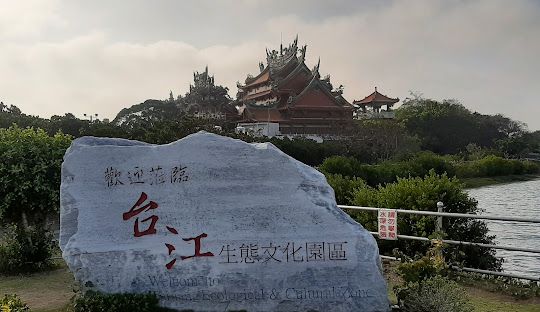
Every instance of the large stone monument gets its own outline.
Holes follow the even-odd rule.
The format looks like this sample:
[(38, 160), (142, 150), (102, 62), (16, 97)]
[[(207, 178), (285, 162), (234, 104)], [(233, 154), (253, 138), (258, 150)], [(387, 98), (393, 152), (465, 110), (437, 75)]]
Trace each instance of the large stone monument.
[(371, 234), (337, 207), (333, 191), (320, 172), (291, 158), (269, 143), (253, 144), (204, 132), (200, 132), (168, 145), (152, 145), (129, 140), (86, 137), (75, 140), (66, 153), (62, 169), (60, 245), (65, 259), (77, 280), (89, 288), (108, 293), (157, 293), (161, 305), (178, 310), (213, 311), (245, 310), (250, 311), (388, 311), (389, 306), (376, 243)]

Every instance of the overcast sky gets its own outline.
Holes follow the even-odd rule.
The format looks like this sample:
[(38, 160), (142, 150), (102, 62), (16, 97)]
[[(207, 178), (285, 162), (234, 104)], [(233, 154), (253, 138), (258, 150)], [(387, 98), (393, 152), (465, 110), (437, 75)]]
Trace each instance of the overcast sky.
[(345, 85), (345, 98), (351, 102), (369, 95), (376, 85), (383, 94), (404, 99), (413, 91), (438, 100), (454, 97), (471, 110), (486, 114), (500, 113), (528, 124), (531, 130), (540, 130), (540, 106), (537, 93), (540, 89), (540, 1), (435, 1), (431, 0), (385, 1), (242, 0), (237, 1), (109, 0), (0, 0), (0, 100), (7, 104), (14, 104), (27, 113), (44, 117), (71, 112), (80, 118), (84, 113), (113, 118), (119, 110), (150, 98), (165, 99), (171, 89), (175, 95), (187, 92), (195, 70), (202, 71), (207, 64), (217, 83), (229, 87), (231, 97), (236, 95), (236, 81), (243, 81), (248, 73), (258, 74), (258, 61), (265, 61), (265, 48), (278, 49), (281, 38), (286, 45), (298, 34), (300, 45), (307, 44), (307, 65), (312, 68), (320, 57), (322, 75), (330, 74), (334, 85)]

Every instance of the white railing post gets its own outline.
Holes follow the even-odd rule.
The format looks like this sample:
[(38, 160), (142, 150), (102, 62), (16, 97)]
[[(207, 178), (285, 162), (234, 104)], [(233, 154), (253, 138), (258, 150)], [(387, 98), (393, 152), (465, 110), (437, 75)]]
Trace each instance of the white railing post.
[[(436, 231), (438, 232), (442, 232), (443, 230), (443, 217), (441, 216), (437, 216)], [(438, 213), (442, 213), (444, 210), (444, 206), (443, 202), (439, 201), (438, 203), (437, 201), (437, 211)]]

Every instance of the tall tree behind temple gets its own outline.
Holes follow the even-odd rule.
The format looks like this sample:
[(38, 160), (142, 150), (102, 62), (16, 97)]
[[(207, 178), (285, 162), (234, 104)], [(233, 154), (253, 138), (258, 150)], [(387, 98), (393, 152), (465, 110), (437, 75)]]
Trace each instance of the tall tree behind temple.
[(422, 149), (444, 154), (451, 154), (466, 150), (466, 146), (471, 143), (483, 147), (492, 148), (497, 147), (498, 141), (522, 137), (526, 132), (525, 125), (500, 115), (491, 116), (473, 113), (455, 100), (443, 100), (442, 102), (418, 97), (404, 102), (403, 106), (396, 110), (396, 117), (412, 135), (416, 135), (420, 140)]
[(410, 135), (402, 124), (391, 119), (375, 119), (371, 120), (359, 120), (354, 123), (352, 129), (345, 138), (342, 139), (344, 148), (342, 154), (352, 156), (359, 160), (369, 163), (374, 163), (415, 152), (420, 150), (418, 139)]

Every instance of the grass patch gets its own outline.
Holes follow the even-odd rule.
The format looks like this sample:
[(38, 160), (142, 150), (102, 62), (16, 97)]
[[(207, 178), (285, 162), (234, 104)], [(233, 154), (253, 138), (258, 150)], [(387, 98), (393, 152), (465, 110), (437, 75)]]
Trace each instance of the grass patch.
[[(67, 268), (63, 267), (62, 268), (47, 272), (36, 273), (27, 275), (9, 276), (0, 276), (0, 295), (7, 293), (19, 295), (30, 307), (35, 312), (65, 312), (69, 306), (70, 300), (74, 296), (73, 288), (74, 284), (73, 277)], [(524, 300), (518, 299), (500, 291), (496, 291), (497, 287), (487, 286), (485, 281), (478, 281), (472, 284), (470, 280), (463, 278), (458, 282), (465, 288), (471, 299), (471, 303), (475, 306), (477, 312), (540, 312), (540, 297), (534, 297)], [(397, 263), (384, 261), (383, 266), (385, 275), (388, 285), (388, 293), (390, 301), (394, 304), (396, 303), (396, 298), (393, 292), (393, 286), (398, 285), (401, 280), (394, 270)]]
[(465, 184), (466, 188), (476, 188), (484, 186), (499, 184), (517, 182), (534, 180), (540, 178), (540, 175), (527, 174), (522, 175), (512, 175), (502, 176), (488, 177), (466, 178), (459, 178)]
[(34, 312), (56, 312), (65, 311), (65, 308), (74, 294), (73, 289), (74, 281), (73, 276), (66, 267), (52, 271), (37, 273), (28, 275), (8, 276), (0, 276), (0, 296), (7, 293), (19, 295), (23, 301), (25, 301)]
[(540, 312), (540, 304), (531, 303), (529, 304), (525, 303), (513, 302), (505, 302), (483, 297), (471, 297), (470, 303), (471, 302), (475, 308), (475, 312), (499, 312), (503, 311), (508, 312)]
[[(516, 281), (504, 281), (503, 279), (491, 278), (481, 278), (475, 274), (463, 273), (459, 273), (459, 276), (454, 276), (457, 283), (465, 289), (476, 312), (540, 312), (540, 296), (537, 291), (538, 287), (533, 284), (529, 285), (521, 285)], [(388, 288), (388, 296), (392, 304), (397, 304), (397, 299), (393, 290), (394, 286), (400, 285), (403, 281), (396, 271), (399, 262), (387, 260), (383, 260), (383, 269)]]

